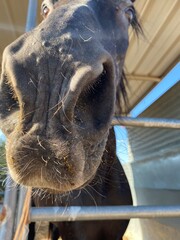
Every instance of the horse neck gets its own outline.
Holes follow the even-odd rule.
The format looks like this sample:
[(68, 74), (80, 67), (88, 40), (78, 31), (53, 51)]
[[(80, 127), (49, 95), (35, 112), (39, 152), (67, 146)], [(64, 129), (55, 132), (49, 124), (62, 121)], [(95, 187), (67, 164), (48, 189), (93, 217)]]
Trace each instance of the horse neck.
[(109, 179), (109, 182), (113, 177), (113, 170), (117, 164), (117, 168), (120, 163), (118, 159), (117, 160), (116, 151), (116, 141), (115, 136), (114, 129), (110, 129), (108, 138), (105, 149), (103, 154), (101, 163), (96, 174), (96, 176), (94, 180), (96, 182), (99, 177)]

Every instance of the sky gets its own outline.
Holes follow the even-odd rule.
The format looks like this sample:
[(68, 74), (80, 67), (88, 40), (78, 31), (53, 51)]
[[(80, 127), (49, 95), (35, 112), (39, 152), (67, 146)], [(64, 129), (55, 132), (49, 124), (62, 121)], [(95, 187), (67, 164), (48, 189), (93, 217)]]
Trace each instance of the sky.
[[(145, 98), (130, 112), (131, 117), (136, 117), (140, 114), (154, 102), (166, 92), (179, 81), (180, 81), (180, 63), (178, 63), (164, 78)], [(127, 161), (127, 145), (128, 137), (127, 132), (125, 127), (122, 127), (116, 126), (115, 129), (117, 141), (117, 155), (120, 156), (121, 160), (125, 162)], [(5, 137), (1, 131), (0, 132), (0, 141), (5, 141)]]
[(136, 117), (140, 114), (153, 103), (166, 92), (172, 87), (179, 81), (180, 81), (180, 63), (178, 63), (164, 78), (147, 96), (137, 105), (136, 106), (130, 113), (132, 117)]
[[(178, 82), (180, 81), (180, 63), (178, 63), (164, 78), (156, 87), (152, 89), (148, 95), (138, 104), (135, 107), (130, 113), (131, 117), (136, 117), (140, 114), (165, 93)], [(117, 155), (122, 163), (126, 163), (128, 160), (128, 148), (127, 150), (128, 142), (128, 134), (126, 128), (122, 126), (115, 126), (116, 140)]]
[(0, 143), (3, 141), (5, 141), (5, 137), (1, 130), (0, 131)]

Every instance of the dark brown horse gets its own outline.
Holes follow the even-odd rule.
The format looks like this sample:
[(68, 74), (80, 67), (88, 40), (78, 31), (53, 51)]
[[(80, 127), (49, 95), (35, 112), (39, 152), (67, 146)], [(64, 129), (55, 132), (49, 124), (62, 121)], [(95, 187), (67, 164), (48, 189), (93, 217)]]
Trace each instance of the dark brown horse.
[[(140, 29), (133, 3), (135, 1), (125, 0), (63, 0), (57, 1), (47, 0), (42, 3), (42, 13), (45, 18), (40, 25), (30, 32), (23, 35), (5, 49), (3, 57), (2, 72), (0, 86), (0, 122), (3, 130), (7, 137), (6, 151), (8, 168), (12, 177), (17, 183), (37, 189), (42, 189), (35, 198), (36, 205), (111, 205), (132, 204), (130, 189), (125, 175), (120, 163), (116, 158), (114, 132), (110, 130), (112, 117), (115, 112), (115, 105), (121, 96), (125, 95), (125, 85), (123, 79), (123, 67), (126, 51), (128, 47), (128, 29), (131, 24), (136, 31)], [(99, 221), (53, 224), (52, 239), (57, 239), (60, 235), (63, 239), (90, 240), (121, 239), (128, 225), (128, 221)], [(46, 196), (46, 201), (42, 200)]]

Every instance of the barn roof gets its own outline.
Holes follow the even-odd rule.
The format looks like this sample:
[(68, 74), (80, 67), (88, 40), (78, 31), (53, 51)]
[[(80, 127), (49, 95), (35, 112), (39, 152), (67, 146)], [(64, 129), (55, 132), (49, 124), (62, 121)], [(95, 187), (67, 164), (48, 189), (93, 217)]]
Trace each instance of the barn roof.
[[(126, 67), (126, 72), (129, 82), (129, 88), (128, 93), (130, 101), (130, 106), (131, 110), (155, 85), (157, 85), (179, 60), (180, 52), (180, 0), (168, 0), (164, 1), (154, 0), (155, 1), (147, 0), (137, 0), (135, 4), (145, 33), (145, 38), (141, 37), (138, 39), (130, 29), (130, 45), (128, 51), (125, 65)], [(23, 0), (0, 0), (0, 62), (2, 56), (3, 48), (24, 32), (26, 21), (28, 2), (27, 0), (21, 1)], [(41, 0), (38, 0), (38, 7), (40, 7)], [(40, 22), (41, 18), (39, 16), (37, 22)]]

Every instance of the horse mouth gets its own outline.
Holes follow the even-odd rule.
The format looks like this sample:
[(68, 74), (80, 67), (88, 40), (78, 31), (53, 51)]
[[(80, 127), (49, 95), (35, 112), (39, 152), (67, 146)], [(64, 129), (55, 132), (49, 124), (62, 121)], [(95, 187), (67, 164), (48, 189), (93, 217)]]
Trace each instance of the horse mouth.
[[(55, 195), (57, 194), (61, 194), (59, 195), (65, 196), (65, 195), (70, 193), (71, 190), (63, 191), (62, 191), (59, 189), (48, 188), (44, 188), (38, 189), (34, 188), (34, 190), (38, 190), (36, 191), (42, 190), (42, 193), (55, 194)], [(90, 179), (85, 181), (82, 185), (74, 189), (75, 190), (80, 190), (84, 188), (90, 184), (93, 180), (95, 178), (95, 174), (93, 174)]]
[[(7, 161), (11, 176), (18, 183), (25, 186), (41, 189), (55, 194), (56, 193), (62, 194), (66, 192), (82, 188), (89, 184), (94, 177), (101, 161), (101, 156), (104, 149), (104, 144), (102, 145), (102, 149), (97, 145), (92, 149), (80, 140), (70, 143), (70, 139), (68, 143), (58, 139), (56, 142), (57, 144), (53, 144), (51, 139), (49, 142), (45, 139), (39, 138), (37, 143), (37, 136), (29, 136), (29, 140), (25, 134), (23, 137), (18, 140), (7, 145), (7, 149), (8, 157)], [(28, 141), (28, 145), (23, 144)], [(58, 147), (53, 147), (55, 145)]]

